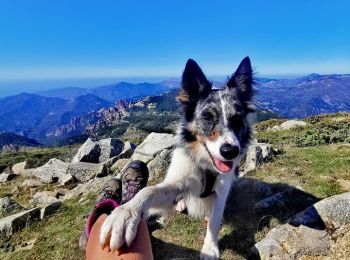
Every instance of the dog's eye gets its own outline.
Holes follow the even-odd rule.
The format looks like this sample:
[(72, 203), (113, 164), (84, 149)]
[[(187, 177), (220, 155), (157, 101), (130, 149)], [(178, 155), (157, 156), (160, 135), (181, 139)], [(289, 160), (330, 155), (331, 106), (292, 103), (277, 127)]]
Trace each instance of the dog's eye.
[(206, 111), (202, 113), (202, 119), (208, 121), (212, 121), (214, 119), (214, 115), (211, 113), (207, 111)]

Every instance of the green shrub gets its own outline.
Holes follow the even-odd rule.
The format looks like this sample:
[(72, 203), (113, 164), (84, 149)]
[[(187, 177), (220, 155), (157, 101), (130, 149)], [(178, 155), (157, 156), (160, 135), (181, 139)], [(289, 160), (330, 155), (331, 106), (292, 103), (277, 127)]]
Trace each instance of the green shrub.
[(270, 127), (281, 124), (284, 120), (276, 119), (266, 121), (256, 125), (257, 134), (256, 136), (258, 141), (271, 143), (280, 146), (288, 145), (300, 147), (314, 146), (327, 144), (342, 143), (350, 143), (350, 113), (336, 113), (338, 114), (322, 115), (305, 119), (309, 124), (305, 127), (299, 127), (288, 130), (274, 131), (265, 131)]

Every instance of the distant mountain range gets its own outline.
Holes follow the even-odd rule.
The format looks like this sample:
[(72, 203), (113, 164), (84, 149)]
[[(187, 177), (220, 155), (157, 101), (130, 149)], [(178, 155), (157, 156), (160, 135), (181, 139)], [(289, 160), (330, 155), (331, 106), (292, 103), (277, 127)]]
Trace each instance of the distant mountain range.
[[(135, 102), (147, 96), (158, 96), (156, 99), (158, 103), (154, 104), (160, 112), (162, 109), (167, 112), (176, 110), (175, 94), (180, 85), (180, 79), (174, 78), (169, 80), (157, 83), (141, 83), (135, 84), (124, 82), (99, 87), (91, 89), (79, 88), (64, 88), (31, 94), (25, 93), (0, 99), (0, 131), (12, 132), (30, 138), (37, 140), (41, 143), (49, 144), (56, 138), (68, 137), (88, 131), (93, 131), (102, 127), (113, 125), (116, 121), (121, 119), (127, 114), (129, 102)], [(266, 118), (275, 115), (291, 118), (301, 118), (322, 113), (331, 113), (341, 111), (350, 111), (350, 74), (342, 75), (325, 75), (311, 74), (307, 76), (294, 79), (272, 79), (256, 78), (256, 99), (258, 107), (264, 111)], [(174, 100), (170, 101), (169, 96), (160, 96), (159, 95), (170, 91), (174, 94), (170, 95)], [(153, 106), (153, 104), (148, 104), (151, 99), (143, 103)], [(138, 107), (130, 103), (134, 110)], [(123, 103), (115, 103), (123, 99)], [(221, 85), (218, 81), (214, 85)], [(141, 105), (138, 109), (145, 109)]]
[(23, 93), (13, 96), (7, 97), (0, 99), (0, 131), (4, 131), (11, 132), (35, 139), (41, 142), (46, 143), (50, 142), (57, 130), (65, 132), (64, 126), (66, 126), (79, 117), (89, 123), (88, 117), (95, 111), (113, 106), (114, 102), (121, 100), (134, 100), (149, 95), (157, 95), (166, 92), (174, 87), (174, 80), (170, 80), (154, 84), (150, 83), (140, 83), (136, 84), (124, 82), (99, 87), (91, 89), (77, 88), (63, 88), (45, 91), (34, 94)]
[(144, 96), (151, 96), (160, 94), (172, 88), (178, 87), (181, 82), (177, 79), (169, 79), (171, 80), (164, 81), (157, 83), (139, 83), (135, 84), (126, 82), (119, 82), (115, 84), (108, 85), (102, 86), (95, 88), (89, 89), (72, 87), (49, 90), (35, 93), (41, 96), (48, 97), (60, 98), (65, 99), (72, 99), (82, 95), (90, 94), (106, 100), (110, 102), (114, 102), (118, 100), (143, 97)]
[(34, 94), (23, 93), (18, 95), (4, 98), (0, 100), (0, 130), (16, 133), (39, 141), (45, 139), (47, 133), (59, 127), (63, 124), (67, 124), (73, 117), (86, 114), (92, 111), (102, 109), (100, 108), (111, 106), (112, 103), (91, 94), (87, 94), (68, 100), (62, 99), (60, 98), (44, 97)]
[(32, 139), (27, 138), (23, 136), (12, 133), (4, 132), (6, 133), (0, 133), (0, 152), (3, 151), (12, 151), (17, 150), (28, 147), (37, 147), (41, 145), (41, 144), (36, 141)]
[(327, 75), (311, 74), (307, 76), (294, 79), (277, 80), (269, 79), (256, 79), (256, 85), (257, 91), (256, 96), (259, 106), (272, 111), (283, 116), (290, 118), (302, 118), (323, 113), (332, 113), (342, 111), (350, 111), (350, 74), (338, 75)]

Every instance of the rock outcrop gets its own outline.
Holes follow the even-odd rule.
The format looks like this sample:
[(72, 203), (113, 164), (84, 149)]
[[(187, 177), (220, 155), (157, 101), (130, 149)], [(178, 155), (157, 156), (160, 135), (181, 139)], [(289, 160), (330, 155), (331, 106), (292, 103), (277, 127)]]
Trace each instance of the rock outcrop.
[(68, 173), (67, 174), (67, 170), (68, 164), (58, 159), (54, 158), (49, 160), (46, 164), (33, 170), (32, 175), (41, 180), (42, 182), (47, 183), (53, 183), (58, 182), (63, 185), (69, 184), (69, 183), (74, 181), (73, 176)]
[(14, 200), (9, 197), (3, 197), (5, 198), (0, 198), (0, 218), (2, 218), (9, 215), (14, 214), (24, 209), (23, 208), (22, 206), (21, 206)]
[(276, 125), (267, 129), (267, 131), (276, 131), (287, 130), (292, 129), (298, 127), (304, 127), (308, 124), (304, 121), (300, 120), (287, 120), (280, 125)]
[(75, 197), (79, 197), (87, 195), (91, 193), (96, 194), (105, 186), (112, 177), (111, 176), (107, 176), (105, 177), (92, 179), (85, 183), (81, 183), (79, 184), (73, 189), (67, 192), (66, 193), (62, 198), (63, 201)]
[(172, 134), (156, 133), (150, 133), (146, 138), (135, 150), (134, 155), (133, 157), (139, 155), (148, 157), (153, 158), (158, 154), (165, 149), (169, 149), (175, 147), (175, 138)]
[(13, 180), (15, 177), (16, 179), (16, 175), (12, 173), (8, 173), (4, 172), (0, 174), (0, 183), (2, 183)]
[(332, 259), (342, 259), (342, 257), (349, 256), (350, 251), (348, 245), (348, 239), (350, 236), (350, 192), (324, 199), (309, 207), (305, 210), (289, 219), (288, 223), (278, 226), (272, 230), (260, 241), (255, 245), (254, 249), (259, 254), (262, 259), (296, 259), (318, 257), (322, 256)]
[(45, 185), (44, 183), (37, 179), (26, 179), (22, 184), (21, 186), (24, 187), (30, 187), (28, 188), (39, 187)]
[(113, 138), (102, 139), (98, 141), (92, 141), (89, 137), (84, 144), (78, 149), (78, 151), (72, 160), (72, 163), (82, 162), (95, 163), (99, 163), (104, 162), (108, 160), (113, 157), (121, 155), (122, 157), (126, 157), (130, 154), (132, 154), (133, 150), (130, 143), (125, 144), (121, 141), (119, 139)]
[(99, 158), (101, 151), (101, 149), (98, 143), (93, 141), (89, 138), (85, 141), (85, 142), (78, 150), (75, 156), (73, 157), (72, 162), (72, 163), (83, 162), (97, 163), (99, 162)]
[[(171, 134), (157, 133), (150, 133), (145, 139), (139, 146), (137, 146), (130, 160), (140, 160), (147, 164), (150, 172), (149, 180), (152, 180), (161, 176), (165, 176), (166, 171), (169, 166), (171, 158), (171, 153), (175, 148), (175, 136)], [(124, 161), (119, 163), (124, 165), (121, 171), (127, 166), (127, 162)], [(112, 167), (116, 170), (117, 165)]]
[(124, 143), (118, 139), (114, 138), (106, 138), (108, 139), (103, 139), (97, 142), (100, 148), (100, 153), (98, 162), (102, 162), (106, 161), (112, 157), (118, 156), (123, 150), (124, 146)]
[(13, 165), (12, 168), (12, 172), (17, 175), (25, 175), (27, 174), (28, 164), (26, 161), (24, 161)]
[(172, 153), (173, 149), (164, 149), (163, 151), (158, 154), (155, 158), (148, 163), (149, 175), (149, 180), (157, 179), (161, 177), (164, 177), (166, 173), (171, 161)]
[(262, 143), (254, 143), (252, 144), (251, 144), (247, 151), (246, 157), (244, 161), (243, 167), (241, 167), (241, 174), (242, 176), (249, 172), (250, 171), (254, 170), (259, 166), (271, 160), (273, 156), (273, 149), (271, 145), (270, 144)]
[(126, 165), (128, 163), (129, 159), (125, 159), (127, 158), (123, 159), (119, 159), (112, 165), (111, 169), (112, 173), (116, 173), (121, 171)]
[(13, 233), (18, 231), (20, 230), (32, 222), (39, 219), (40, 217), (40, 209), (39, 207), (28, 210), (12, 215), (6, 217), (2, 219), (0, 219), (0, 239), (9, 238)]
[(127, 140), (124, 144), (123, 150), (118, 156), (119, 159), (128, 158), (130, 158), (134, 152), (136, 147), (136, 145), (131, 143), (128, 141)]
[(68, 164), (67, 170), (66, 174), (72, 176), (79, 182), (85, 182), (96, 177), (102, 177), (106, 175), (107, 171), (104, 165), (102, 164), (97, 164), (82, 162), (76, 162), (78, 163), (74, 163)]

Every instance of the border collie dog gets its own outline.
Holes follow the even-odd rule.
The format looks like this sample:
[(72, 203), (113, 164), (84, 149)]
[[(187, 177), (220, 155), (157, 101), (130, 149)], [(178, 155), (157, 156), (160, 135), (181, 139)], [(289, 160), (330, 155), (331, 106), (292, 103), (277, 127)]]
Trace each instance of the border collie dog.
[(237, 69), (227, 81), (222, 89), (213, 88), (212, 83), (208, 81), (201, 69), (194, 60), (188, 60), (182, 78), (182, 87), (178, 99), (180, 103), (181, 121), (177, 134), (177, 146), (173, 154), (171, 163), (164, 181), (156, 185), (145, 187), (129, 202), (115, 209), (106, 220), (101, 229), (100, 241), (103, 246), (109, 238), (110, 249), (115, 250), (121, 247), (124, 243), (129, 246), (135, 237), (140, 220), (147, 216), (149, 212), (159, 211), (166, 212), (174, 207), (174, 202), (180, 197), (182, 198), (176, 207), (181, 210), (186, 207), (189, 215), (208, 219), (207, 231), (201, 252), (200, 259), (219, 259), (218, 235), (227, 198), (232, 184), (238, 176), (238, 168), (241, 160), (244, 156), (251, 137), (251, 127), (246, 116), (254, 111), (252, 70), (249, 56), (242, 60)]

